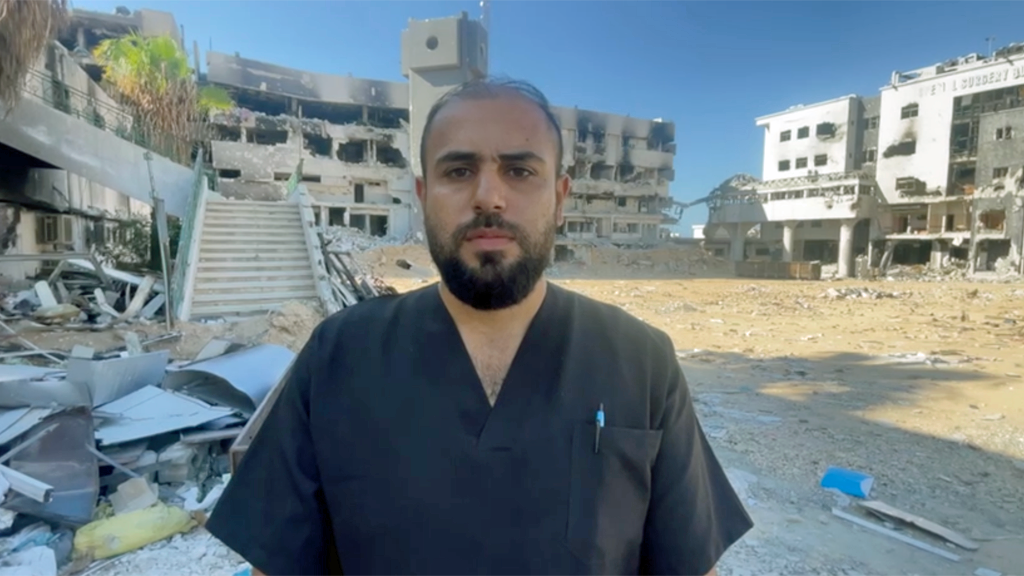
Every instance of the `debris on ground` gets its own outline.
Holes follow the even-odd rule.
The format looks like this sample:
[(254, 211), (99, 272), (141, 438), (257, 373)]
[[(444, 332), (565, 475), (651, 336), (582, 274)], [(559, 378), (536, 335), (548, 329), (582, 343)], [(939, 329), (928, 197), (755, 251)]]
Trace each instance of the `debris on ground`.
[(821, 298), (827, 298), (832, 300), (843, 299), (871, 299), (894, 298), (902, 298), (908, 294), (904, 292), (876, 290), (871, 288), (863, 287), (841, 287), (839, 288), (830, 288), (820, 295)]
[(244, 345), (215, 341), (205, 346), (200, 357), (191, 361), (170, 361), (168, 350), (148, 351), (141, 340), (122, 351), (100, 355), (80, 344), (64, 361), (47, 366), (0, 363), (0, 487), (7, 494), (2, 503), (8, 528), (0, 540), (0, 574), (54, 574), (129, 552), (195, 528), (213, 507), (228, 479), (230, 444), (271, 389), (283, 379), (296, 354), (287, 348), (273, 344)]
[(349, 240), (362, 238), (360, 231), (344, 228), (321, 229), (322, 254), (327, 271), (335, 308), (339, 310), (356, 304), (362, 301), (384, 295), (396, 294), (397, 292), (380, 278), (367, 272), (353, 256), (355, 244)]

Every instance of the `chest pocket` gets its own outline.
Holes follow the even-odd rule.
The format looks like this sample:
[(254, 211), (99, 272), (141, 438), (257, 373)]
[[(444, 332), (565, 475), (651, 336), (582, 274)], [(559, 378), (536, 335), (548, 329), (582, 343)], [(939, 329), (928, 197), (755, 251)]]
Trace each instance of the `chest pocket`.
[(595, 454), (595, 424), (577, 424), (573, 434), (567, 544), (577, 557), (598, 571), (635, 572), (639, 567), (639, 554), (651, 491), (651, 470), (661, 442), (662, 431), (611, 427), (606, 426), (600, 432), (599, 449)]

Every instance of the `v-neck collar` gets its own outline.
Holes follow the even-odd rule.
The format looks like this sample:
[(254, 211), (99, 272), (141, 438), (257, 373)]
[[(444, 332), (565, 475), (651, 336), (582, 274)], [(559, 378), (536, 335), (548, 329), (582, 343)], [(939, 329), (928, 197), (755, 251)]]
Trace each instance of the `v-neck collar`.
[(431, 290), (429, 312), (426, 309), (428, 346), (440, 352), (424, 359), (432, 366), (426, 374), (446, 379), (437, 389), (449, 398), (457, 412), (465, 433), (476, 441), (477, 448), (491, 450), (506, 450), (511, 448), (534, 414), (531, 407), (555, 391), (560, 380), (568, 327), (561, 288), (548, 283), (544, 300), (530, 323), (514, 356), (497, 399), (492, 407), (454, 320), (441, 298), (439, 284)]

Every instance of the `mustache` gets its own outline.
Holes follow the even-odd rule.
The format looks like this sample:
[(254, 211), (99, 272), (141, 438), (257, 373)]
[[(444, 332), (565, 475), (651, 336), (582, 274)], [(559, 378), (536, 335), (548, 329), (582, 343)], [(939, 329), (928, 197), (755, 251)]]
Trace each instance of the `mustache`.
[(521, 228), (517, 225), (507, 221), (498, 213), (490, 212), (488, 213), (478, 214), (471, 220), (459, 226), (453, 234), (453, 238), (459, 242), (466, 240), (468, 234), (475, 230), (483, 228), (489, 228), (501, 230), (511, 233), (517, 239), (524, 237)]

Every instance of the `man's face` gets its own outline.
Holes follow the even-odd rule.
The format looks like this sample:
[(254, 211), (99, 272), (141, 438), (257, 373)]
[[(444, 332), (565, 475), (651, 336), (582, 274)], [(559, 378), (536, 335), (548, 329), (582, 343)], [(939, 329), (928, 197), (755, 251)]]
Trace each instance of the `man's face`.
[(423, 206), (428, 248), (448, 290), (463, 302), (477, 309), (490, 310), (505, 308), (519, 303), (531, 292), (548, 265), (557, 227), (562, 223), (562, 204), (571, 184), (566, 176), (558, 177), (557, 136), (538, 107), (526, 99), (512, 94), (476, 99), (455, 100), (442, 108), (435, 118), (424, 146), (424, 180), (417, 181), (417, 194)]

